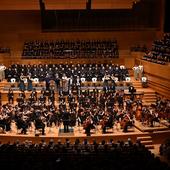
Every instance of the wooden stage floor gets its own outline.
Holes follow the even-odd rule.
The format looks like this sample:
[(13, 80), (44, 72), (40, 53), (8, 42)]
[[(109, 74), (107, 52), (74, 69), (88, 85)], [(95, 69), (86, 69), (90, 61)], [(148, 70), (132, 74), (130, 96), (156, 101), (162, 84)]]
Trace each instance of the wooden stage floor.
[[(59, 126), (60, 127), (53, 125), (51, 128), (47, 127), (45, 129), (45, 135), (41, 135), (41, 132), (37, 130), (35, 131), (34, 124), (32, 124), (32, 127), (28, 129), (27, 134), (21, 134), (19, 129), (18, 132), (14, 121), (12, 124), (12, 130), (9, 132), (4, 133), (0, 133), (0, 140), (2, 143), (9, 142), (14, 142), (17, 140), (24, 142), (22, 141), (28, 140), (34, 142), (40, 142), (42, 139), (48, 142), (51, 138), (55, 141), (61, 140), (64, 143), (67, 137), (72, 143), (78, 138), (82, 141), (86, 138), (91, 141), (95, 139), (97, 141), (105, 140), (108, 141), (112, 139), (115, 141), (121, 140), (126, 141), (129, 137), (134, 142), (136, 141), (137, 137), (148, 135), (149, 134), (154, 132), (152, 131), (164, 133), (164, 131), (169, 133), (170, 135), (170, 129), (167, 127), (166, 129), (163, 125), (155, 127), (148, 127), (149, 131), (143, 130), (140, 122), (136, 121), (134, 127), (130, 128), (129, 128), (128, 132), (124, 133), (122, 129), (118, 129), (115, 127), (111, 128), (113, 129), (108, 129), (106, 134), (102, 134), (101, 126), (99, 125), (94, 129), (91, 130), (91, 136), (87, 137), (83, 128), (83, 127), (76, 126), (72, 128), (70, 128), (70, 132), (68, 133), (64, 133), (63, 130), (63, 125)], [(161, 128), (164, 127), (164, 129)]]

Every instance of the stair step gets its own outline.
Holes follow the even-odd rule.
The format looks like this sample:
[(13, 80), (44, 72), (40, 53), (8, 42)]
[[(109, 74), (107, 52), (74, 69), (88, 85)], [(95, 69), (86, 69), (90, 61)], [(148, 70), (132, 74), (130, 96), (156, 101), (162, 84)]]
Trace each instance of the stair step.
[(143, 105), (148, 106), (155, 104), (154, 102), (143, 102)]
[(148, 149), (154, 149), (154, 145), (146, 145), (144, 146)]
[(144, 140), (151, 140), (153, 138), (150, 136), (140, 136), (142, 137), (137, 137), (137, 140), (143, 141)]
[(156, 102), (152, 100), (143, 100), (143, 103), (148, 103), (155, 104)]
[(156, 99), (156, 96), (154, 95), (147, 95), (145, 93), (143, 97), (150, 98), (151, 98), (151, 97)]
[(148, 100), (152, 100), (156, 101), (156, 99), (152, 97), (147, 98), (149, 97), (143, 97), (143, 100), (146, 100), (144, 99)]
[(134, 132), (135, 131), (133, 127), (132, 128), (128, 128), (128, 132)]
[(155, 92), (151, 92), (148, 91), (144, 93), (150, 95), (152, 95), (150, 94), (156, 95)]
[(152, 101), (156, 102), (157, 101), (153, 99), (149, 99), (145, 98), (147, 99), (143, 99), (143, 101), (148, 101), (146, 102), (151, 101)]
[(153, 141), (151, 140), (144, 140), (146, 141), (141, 141), (142, 144), (147, 145), (153, 144)]
[(156, 96), (155, 92), (145, 92), (145, 95), (151, 95)]
[(136, 83), (132, 82), (133, 85), (143, 85), (140, 83)]
[(136, 85), (143, 85), (140, 83), (133, 83), (133, 82), (131, 83), (135, 86)]

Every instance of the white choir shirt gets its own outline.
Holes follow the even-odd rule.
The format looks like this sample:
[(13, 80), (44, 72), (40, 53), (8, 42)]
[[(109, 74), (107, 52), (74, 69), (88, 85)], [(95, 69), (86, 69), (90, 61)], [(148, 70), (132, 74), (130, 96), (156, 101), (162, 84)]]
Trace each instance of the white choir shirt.
[(139, 69), (139, 67), (138, 66), (134, 66), (132, 69), (135, 71)]
[(125, 67), (126, 66), (122, 65), (121, 64), (120, 69), (125, 69)]
[(138, 67), (141, 72), (143, 72), (143, 65), (139, 65)]
[(6, 68), (4, 65), (0, 65), (0, 71), (4, 71)]

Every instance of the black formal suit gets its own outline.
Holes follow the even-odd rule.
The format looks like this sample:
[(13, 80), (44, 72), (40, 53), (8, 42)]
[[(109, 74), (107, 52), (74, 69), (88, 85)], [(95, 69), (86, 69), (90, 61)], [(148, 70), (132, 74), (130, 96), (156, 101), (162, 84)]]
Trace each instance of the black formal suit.
[(64, 133), (69, 132), (69, 125), (70, 121), (69, 123), (70, 119), (70, 115), (69, 112), (65, 111), (64, 110), (62, 118), (64, 127), (64, 132), (66, 132)]

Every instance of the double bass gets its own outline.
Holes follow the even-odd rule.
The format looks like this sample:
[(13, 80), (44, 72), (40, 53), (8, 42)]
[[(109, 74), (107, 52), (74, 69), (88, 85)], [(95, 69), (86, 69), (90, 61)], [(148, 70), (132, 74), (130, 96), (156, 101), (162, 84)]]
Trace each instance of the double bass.
[(85, 130), (86, 135), (88, 136), (92, 135), (90, 134), (90, 130), (91, 130), (93, 126), (93, 122), (90, 116), (88, 117), (87, 117), (83, 124), (83, 127)]
[(133, 124), (133, 120), (129, 117), (131, 116), (126, 113), (123, 118), (121, 122), (120, 123), (121, 127), (123, 130), (123, 132), (127, 132), (128, 130), (128, 126), (132, 126)]
[(108, 113), (104, 115), (102, 121), (101, 119), (101, 123), (99, 124), (101, 124), (102, 132), (105, 133), (106, 133), (106, 129), (107, 127), (112, 128), (114, 123), (113, 124), (114, 119), (113, 121), (113, 115)]
[(106, 115), (104, 115), (103, 118), (100, 123), (101, 124), (102, 132), (102, 133), (106, 133), (106, 129), (108, 120), (108, 116)]

